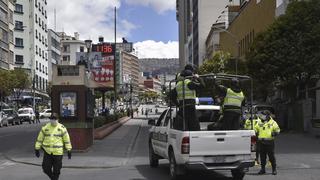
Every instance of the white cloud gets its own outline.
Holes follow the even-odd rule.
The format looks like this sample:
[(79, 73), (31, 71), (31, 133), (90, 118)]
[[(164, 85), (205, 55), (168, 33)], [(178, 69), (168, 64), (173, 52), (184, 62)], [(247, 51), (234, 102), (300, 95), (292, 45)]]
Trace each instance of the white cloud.
[(170, 41), (166, 43), (165, 43), (161, 41), (157, 42), (152, 40), (148, 40), (146, 41), (138, 42), (134, 44), (134, 47), (137, 52), (138, 50), (138, 57), (141, 58), (178, 58), (179, 56), (178, 47), (179, 45), (177, 41)]
[(169, 10), (175, 10), (176, 6), (176, 0), (125, 0), (127, 4), (136, 5), (148, 6), (152, 7), (155, 10), (160, 14), (161, 14)]
[[(106, 41), (114, 41), (114, 8), (115, 6), (119, 8), (121, 4), (119, 0), (68, 0), (63, 2), (55, 0), (55, 1), (52, 0), (48, 2), (49, 22), (48, 20), (49, 28), (54, 29), (54, 9), (56, 9), (57, 24), (56, 31), (63, 31), (71, 35), (75, 32), (80, 32), (80, 39), (87, 39), (89, 38), (96, 42), (98, 40), (98, 36), (103, 35)], [(130, 32), (136, 28), (135, 25), (126, 20), (122, 19), (118, 19), (117, 28), (117, 37), (130, 37)]]

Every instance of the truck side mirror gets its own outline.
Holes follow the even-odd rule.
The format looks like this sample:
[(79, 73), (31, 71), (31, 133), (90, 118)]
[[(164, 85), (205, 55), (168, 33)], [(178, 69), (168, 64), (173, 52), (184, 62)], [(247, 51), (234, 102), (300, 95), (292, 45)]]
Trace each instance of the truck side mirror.
[(149, 119), (148, 121), (148, 125), (155, 126), (155, 124), (156, 124), (154, 119)]

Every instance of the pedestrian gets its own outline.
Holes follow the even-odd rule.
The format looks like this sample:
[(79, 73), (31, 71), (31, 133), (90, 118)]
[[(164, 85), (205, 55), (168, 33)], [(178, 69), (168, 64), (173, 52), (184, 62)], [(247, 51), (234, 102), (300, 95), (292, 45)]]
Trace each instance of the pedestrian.
[(215, 86), (221, 91), (224, 96), (224, 98), (223, 102), (221, 106), (221, 110), (222, 116), (220, 120), (222, 124), (222, 129), (225, 130), (236, 130), (240, 129), (240, 119), (242, 112), (242, 107), (244, 104), (245, 97), (244, 94), (241, 89), (240, 85), (240, 81), (236, 78), (232, 78), (231, 80), (231, 84), (230, 88), (228, 88), (222, 85), (219, 85), (215, 83)]
[(262, 111), (261, 116), (260, 115), (261, 122), (256, 125), (255, 127), (255, 131), (257, 136), (260, 143), (260, 149), (261, 165), (261, 169), (258, 174), (265, 174), (266, 172), (265, 168), (266, 164), (266, 159), (268, 155), (272, 168), (272, 173), (273, 175), (277, 175), (276, 164), (276, 160), (274, 152), (275, 148), (275, 144), (274, 142), (275, 136), (276, 136), (280, 133), (280, 129), (277, 123), (277, 122), (272, 119), (270, 111), (266, 110)]
[(179, 75), (184, 78), (183, 79), (179, 80), (176, 85), (175, 90), (171, 93), (173, 93), (174, 102), (176, 102), (179, 108), (178, 114), (179, 116), (177, 123), (175, 126), (179, 129), (183, 128), (183, 124), (185, 124), (185, 130), (194, 131), (199, 131), (200, 129), (200, 124), (198, 118), (196, 118), (195, 102), (196, 96), (196, 91), (199, 90), (204, 87), (204, 83), (202, 79), (200, 79), (198, 75), (193, 73), (193, 71), (189, 70), (185, 70)]
[(38, 109), (37, 111), (36, 109), (35, 114), (36, 123), (40, 123), (40, 115)]
[(66, 128), (58, 122), (58, 117), (57, 113), (53, 113), (50, 118), (50, 122), (43, 126), (37, 138), (35, 145), (35, 156), (39, 158), (40, 156), (40, 149), (43, 149), (44, 155), (42, 164), (43, 172), (48, 175), (51, 180), (59, 180), (60, 171), (62, 167), (62, 160), (64, 151), (64, 147), (67, 151), (68, 159), (71, 159), (71, 150), (72, 148), (69, 135)]

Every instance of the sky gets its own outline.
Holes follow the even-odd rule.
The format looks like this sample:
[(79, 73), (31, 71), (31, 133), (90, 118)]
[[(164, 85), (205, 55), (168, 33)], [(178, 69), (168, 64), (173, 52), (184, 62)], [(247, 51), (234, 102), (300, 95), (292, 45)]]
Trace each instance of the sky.
[(178, 23), (176, 20), (176, 0), (64, 0), (63, 2), (55, 0), (48, 0), (48, 22), (49, 28), (54, 29), (54, 9), (56, 9), (56, 31), (59, 32), (63, 31), (72, 36), (74, 32), (79, 32), (81, 40), (91, 39), (95, 42), (97, 42), (99, 36), (103, 35), (106, 41), (114, 42), (114, 7), (117, 6), (117, 41), (122, 42), (122, 37), (125, 37), (129, 42), (133, 42), (139, 58), (178, 58)]

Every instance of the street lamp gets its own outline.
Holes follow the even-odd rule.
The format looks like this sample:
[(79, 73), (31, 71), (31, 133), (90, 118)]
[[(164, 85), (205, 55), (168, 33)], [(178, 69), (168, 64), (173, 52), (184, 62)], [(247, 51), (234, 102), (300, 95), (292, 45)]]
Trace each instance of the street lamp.
[(237, 37), (237, 36), (232, 33), (229, 31), (223, 28), (217, 27), (212, 27), (213, 30), (216, 29), (220, 30), (227, 33), (229, 36), (230, 34), (230, 38), (231, 36), (235, 42), (237, 46), (237, 54), (235, 63), (235, 67), (236, 75), (238, 74), (238, 61), (240, 58), (240, 42)]

